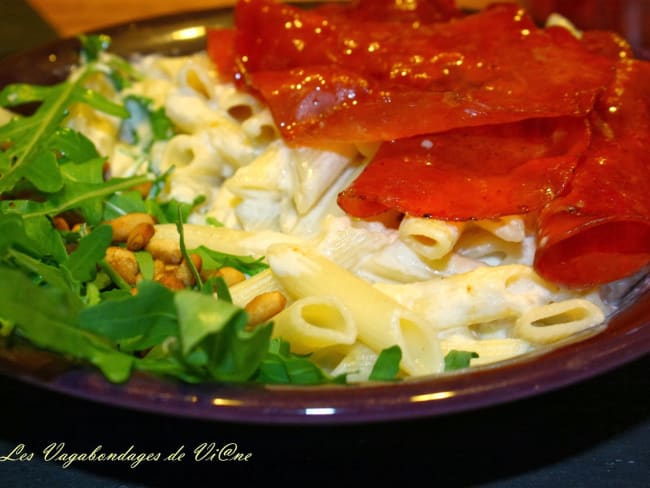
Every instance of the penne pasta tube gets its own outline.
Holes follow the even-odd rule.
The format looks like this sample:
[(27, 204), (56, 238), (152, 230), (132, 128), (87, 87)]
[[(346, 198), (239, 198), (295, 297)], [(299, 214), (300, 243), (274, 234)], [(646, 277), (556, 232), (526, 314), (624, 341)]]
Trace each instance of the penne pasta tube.
[(346, 354), (341, 359), (334, 369), (330, 372), (334, 376), (342, 374), (347, 374), (348, 381), (357, 382), (368, 381), (374, 365), (378, 357), (378, 353), (361, 343), (358, 342), (349, 347)]
[(363, 280), (316, 252), (290, 244), (279, 244), (269, 247), (267, 256), (272, 271), (278, 280), (293, 298), (298, 299), (310, 296), (333, 296), (340, 300), (349, 309), (357, 328), (358, 340), (370, 347), (377, 352), (397, 344), (402, 350), (402, 369), (409, 374), (429, 374), (441, 371), (443, 362), (437, 337), (431, 325), (422, 317), (410, 311), (379, 291)]
[(605, 317), (600, 308), (586, 299), (575, 298), (559, 302), (551, 303), (532, 308), (521, 315), (516, 321), (514, 330), (518, 336), (531, 342), (544, 344), (556, 342), (584, 330), (602, 323)]
[(464, 227), (464, 224), (424, 218), (406, 216), (401, 222), (399, 228), (400, 237), (404, 243), (420, 256), (426, 259), (431, 260), (439, 259), (445, 256), (451, 252), (459, 238)]
[(271, 271), (267, 269), (253, 276), (230, 287), (229, 290), (233, 304), (243, 307), (256, 297), (261, 294), (274, 291), (280, 291), (284, 296), (288, 295)]
[(337, 179), (354, 159), (357, 154), (355, 146), (339, 145), (324, 149), (316, 149), (304, 147), (293, 149), (292, 153), (298, 182), (293, 198), (297, 212), (302, 215), (306, 214), (318, 201), (325, 192), (335, 183)]
[(437, 328), (446, 329), (490, 322), (500, 319), (519, 317), (528, 308), (547, 303), (559, 296), (560, 290), (537, 275), (532, 268), (522, 265), (505, 265), (495, 267), (483, 266), (462, 274), (407, 284), (376, 283), (375, 287), (413, 311), (426, 317), (430, 317)]
[(370, 375), (378, 357), (378, 353), (364, 344), (357, 341), (350, 345), (338, 345), (325, 348), (319, 350), (310, 355), (310, 358), (321, 367), (330, 372), (332, 376), (346, 375), (348, 381), (354, 383), (368, 381)]
[(282, 338), (290, 343), (292, 351), (299, 354), (307, 354), (329, 346), (342, 345), (351, 345), (356, 339), (357, 333), (356, 326), (348, 308), (335, 297), (327, 296), (311, 296), (302, 298), (294, 302), (273, 318), (274, 325), (273, 336)]
[[(258, 257), (264, 256), (268, 247), (272, 244), (283, 242), (301, 245), (305, 244), (304, 240), (298, 237), (271, 231), (250, 232), (225, 228), (194, 224), (185, 224), (183, 227), (185, 244), (187, 249), (192, 249), (204, 246), (210, 249), (226, 253), (241, 255), (250, 255)], [(179, 235), (175, 224), (160, 224), (155, 226), (155, 234), (149, 242), (147, 249), (154, 256), (180, 250)]]
[(471, 366), (479, 366), (509, 359), (520, 355), (530, 351), (532, 347), (530, 343), (520, 338), (484, 339), (478, 340), (456, 335), (441, 340), (441, 349), (445, 355), (452, 350), (460, 350), (476, 352), (479, 357), (471, 359)]

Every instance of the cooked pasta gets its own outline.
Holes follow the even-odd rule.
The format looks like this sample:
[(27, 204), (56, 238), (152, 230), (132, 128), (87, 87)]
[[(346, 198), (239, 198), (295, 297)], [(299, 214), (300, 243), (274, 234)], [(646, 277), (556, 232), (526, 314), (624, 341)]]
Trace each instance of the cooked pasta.
[[(368, 221), (350, 218), (335, 204), (338, 195), (378, 149), (378, 143), (320, 148), (291, 147), (282, 140), (268, 109), (256, 98), (219, 79), (204, 53), (182, 57), (144, 56), (133, 61), (143, 76), (127, 93), (149, 97), (155, 105), (163, 108), (177, 131), (169, 140), (153, 142), (148, 151), (137, 150), (120, 140), (111, 120), (81, 111), (70, 115), (68, 122), (99, 143), (110, 155), (112, 175), (122, 176), (147, 172), (170, 174), (161, 196), (190, 203), (202, 195), (205, 203), (195, 208), (183, 230), (186, 248), (204, 246), (221, 252), (264, 258), (271, 268), (229, 288), (233, 302), (242, 307), (266, 292), (281, 291), (288, 299), (285, 309), (273, 317), (275, 336), (287, 340), (296, 354), (307, 354), (333, 375), (345, 373), (353, 381), (366, 381), (381, 350), (398, 344), (402, 350), (401, 370), (406, 377), (442, 373), (444, 355), (453, 350), (467, 350), (477, 353), (470, 366), (490, 364), (527, 353), (540, 345), (559, 341), (602, 322), (609, 311), (594, 290), (569, 291), (545, 281), (533, 271), (534, 239), (521, 215), (462, 223), (415, 217)], [(147, 249), (154, 255), (172, 255), (180, 261), (179, 236), (175, 224), (158, 225)], [(209, 225), (209, 219), (219, 220), (221, 227)]]

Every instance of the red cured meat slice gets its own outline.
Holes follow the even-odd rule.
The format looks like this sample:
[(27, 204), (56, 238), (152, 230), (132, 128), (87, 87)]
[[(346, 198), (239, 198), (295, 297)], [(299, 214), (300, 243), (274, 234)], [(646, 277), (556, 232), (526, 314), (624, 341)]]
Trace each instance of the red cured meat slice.
[[(511, 5), (499, 5), (476, 14), (442, 23), (420, 24), (404, 29), (395, 28), (395, 22), (336, 22), (313, 11), (306, 11), (264, 0), (245, 0), (237, 6), (235, 50), (249, 81), (269, 105), (285, 139), (296, 144), (316, 145), (330, 141), (353, 142), (394, 139), (464, 127), (511, 122), (530, 118), (585, 115), (592, 108), (595, 98), (612, 80), (614, 63), (611, 59), (591, 52), (563, 28), (538, 29), (520, 9)], [(314, 96), (336, 102), (304, 110)], [(309, 81), (319, 80), (320, 86)]]
[(650, 262), (650, 83), (650, 63), (630, 60), (621, 63), (616, 81), (600, 102), (593, 118), (594, 132), (591, 145), (584, 159), (579, 165), (567, 193), (549, 204), (540, 214), (535, 267), (541, 275), (552, 281), (570, 286), (587, 287), (617, 280), (637, 271)]
[(372, 161), (351, 186), (339, 195), (338, 203), (349, 214), (359, 217), (369, 217), (390, 209), (411, 215), (453, 220), (490, 219), (506, 215), (527, 213), (538, 209), (562, 192), (572, 175), (578, 160), (589, 144), (589, 130), (586, 120), (578, 118), (561, 118), (557, 119), (533, 119), (511, 124), (464, 129), (384, 143)]

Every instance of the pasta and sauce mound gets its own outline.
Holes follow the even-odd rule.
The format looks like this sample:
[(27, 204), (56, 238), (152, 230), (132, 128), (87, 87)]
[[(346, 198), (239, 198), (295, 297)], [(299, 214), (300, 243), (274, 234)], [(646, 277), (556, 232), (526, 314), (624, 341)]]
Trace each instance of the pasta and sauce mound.
[[(219, 348), (205, 338), (220, 331), (207, 320), (199, 333), (182, 322), (194, 313), (188, 293), (201, 279), (220, 278), (209, 299), (229, 301), (249, 315), (241, 337), (270, 322), (268, 339), (286, 342), (293, 357), (307, 358), (330, 377), (357, 383), (377, 378), (373, 373), (381, 354), (399, 347), (399, 378), (443, 373), (448, 355), (465, 351), (469, 366), (491, 365), (571, 338), (603, 323), (616, 306), (601, 298), (601, 286), (643, 272), (650, 259), (650, 166), (647, 155), (650, 121), (649, 64), (635, 59), (622, 40), (611, 33), (581, 33), (563, 24), (539, 28), (516, 6), (501, 5), (467, 16), (448, 2), (416, 2), (418, 8), (402, 11), (392, 2), (363, 1), (304, 10), (266, 0), (244, 0), (236, 6), (234, 28), (209, 30), (206, 51), (186, 56), (138, 55), (129, 61), (137, 76), (119, 90), (105, 80), (90, 79), (92, 89), (131, 109), (128, 128), (121, 117), (76, 104), (63, 123), (88, 138), (107, 162), (102, 171), (114, 181), (142, 178), (147, 183), (144, 197), (189, 207), (184, 224), (157, 218), (135, 221), (119, 242), (116, 230), (137, 211), (106, 219), (113, 231), (103, 270), (133, 289), (130, 303), (154, 292), (147, 279), (172, 289), (181, 332), (170, 326), (167, 337), (152, 325), (135, 338), (114, 334), (117, 349), (158, 360), (181, 350), (184, 364), (194, 365), (196, 346)], [(199, 249), (258, 260), (265, 268), (231, 277), (228, 264), (204, 275), (208, 254), (186, 252)], [(159, 110), (169, 123), (165, 137), (158, 137), (152, 114)], [(212, 379), (250, 380), (257, 366), (245, 375), (215, 375)], [(196, 381), (198, 367), (176, 375)], [(126, 262), (133, 264), (129, 277), (120, 273)], [(104, 204), (117, 206), (122, 200), (111, 196)], [(146, 363), (134, 358), (133, 369)], [(157, 335), (158, 343), (141, 339)], [(149, 368), (165, 375), (163, 366)]]

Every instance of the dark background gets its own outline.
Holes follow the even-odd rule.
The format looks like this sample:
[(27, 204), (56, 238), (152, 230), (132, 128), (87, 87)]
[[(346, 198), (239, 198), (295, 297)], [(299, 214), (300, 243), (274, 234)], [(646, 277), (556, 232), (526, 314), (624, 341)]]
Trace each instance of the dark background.
[[(46, 391), (0, 375), (0, 460), (20, 444), (35, 455), (31, 461), (0, 461), (0, 487), (116, 487), (221, 486), (233, 480), (245, 486), (271, 484), (349, 486), (356, 482), (382, 480), (383, 484), (421, 481), (433, 487), (483, 486), (488, 487), (650, 487), (650, 357), (645, 357), (607, 374), (551, 393), (495, 407), (447, 416), (356, 425), (300, 426), (273, 426), (192, 420), (121, 409)], [(0, 57), (13, 51), (29, 48), (56, 37), (56, 33), (21, 0), (1, 0), (0, 5)], [(89, 452), (101, 444), (103, 452), (123, 452), (132, 445), (135, 453), (161, 452), (164, 457), (182, 447), (186, 457), (176, 462), (145, 462), (132, 469), (127, 462), (77, 462), (64, 469), (61, 462), (45, 461), (41, 451), (51, 443), (65, 443), (65, 452)], [(240, 453), (252, 453), (247, 462), (196, 461), (191, 451), (203, 442), (214, 442), (218, 447), (235, 442)]]

